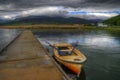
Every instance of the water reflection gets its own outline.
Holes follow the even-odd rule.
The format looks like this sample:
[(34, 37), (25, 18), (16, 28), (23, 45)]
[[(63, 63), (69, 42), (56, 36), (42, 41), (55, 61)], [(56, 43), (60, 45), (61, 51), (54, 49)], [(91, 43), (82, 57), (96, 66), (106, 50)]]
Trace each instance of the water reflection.
[(0, 29), (0, 51), (8, 44), (20, 33), (20, 30), (12, 29), (13, 30), (7, 29)]
[(76, 43), (74, 42), (78, 41), (80, 45), (95, 45), (100, 47), (104, 47), (114, 45), (111, 47), (115, 46), (116, 47), (120, 46), (119, 44), (119, 40), (118, 42), (114, 37), (108, 36), (103, 36), (101, 35), (97, 36), (99, 35), (93, 36), (91, 35), (87, 36), (89, 35), (86, 36), (83, 35), (79, 36), (74, 36), (71, 38), (72, 37), (68, 38), (68, 42), (71, 43)]
[[(79, 32), (75, 33), (73, 32), (68, 33), (58, 32), (57, 33), (53, 32), (39, 32), (35, 33), (38, 38), (42, 43), (43, 45), (47, 46), (46, 42), (45, 44), (45, 40), (46, 40), (53, 44), (56, 43), (72, 43), (79, 42), (79, 46), (77, 48), (83, 53), (87, 56), (87, 61), (84, 67), (86, 77), (85, 79), (88, 80), (120, 80), (120, 62), (120, 36), (117, 36), (117, 37), (110, 33), (101, 31), (91, 31), (87, 32), (85, 31), (81, 31), (83, 32)], [(84, 79), (80, 79), (83, 80), (85, 80)]]
[(98, 32), (83, 33), (82, 34), (80, 33), (71, 33), (73, 34), (67, 33), (58, 33), (60, 34), (56, 33), (58, 34), (54, 33), (46, 33), (48, 34), (43, 33), (36, 36), (39, 37), (40, 37), (40, 41), (42, 41), (42, 42), (45, 46), (45, 40), (47, 40), (51, 42), (52, 44), (57, 43), (72, 43), (79, 42), (80, 45), (94, 45), (100, 47), (109, 47), (107, 46), (112, 47), (120, 47), (120, 40), (119, 42), (120, 38), (118, 36), (118, 38), (111, 36), (111, 35), (101, 31), (100, 33), (100, 31)]

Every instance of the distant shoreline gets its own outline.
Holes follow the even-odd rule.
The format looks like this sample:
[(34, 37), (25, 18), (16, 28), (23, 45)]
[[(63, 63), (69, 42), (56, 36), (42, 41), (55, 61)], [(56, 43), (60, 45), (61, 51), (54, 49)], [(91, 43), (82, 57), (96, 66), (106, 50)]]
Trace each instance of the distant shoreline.
[(87, 26), (83, 24), (37, 24), (31, 25), (33, 24), (25, 25), (21, 25), (23, 24), (19, 25), (15, 25), (5, 26), (0, 26), (0, 29), (33, 29), (44, 30), (42, 31), (47, 30), (52, 30), (50, 31), (59, 30), (61, 31), (62, 29), (62, 31), (69, 30), (67, 31), (71, 30), (69, 31), (76, 30), (100, 30), (115, 31), (120, 31), (120, 26), (115, 27), (117, 26), (108, 27), (101, 27), (91, 26)]
[(85, 26), (81, 25), (67, 25), (65, 24), (61, 25), (47, 24), (37, 24), (35, 25), (16, 25), (4, 26), (0, 26), (0, 28), (7, 29), (78, 29)]

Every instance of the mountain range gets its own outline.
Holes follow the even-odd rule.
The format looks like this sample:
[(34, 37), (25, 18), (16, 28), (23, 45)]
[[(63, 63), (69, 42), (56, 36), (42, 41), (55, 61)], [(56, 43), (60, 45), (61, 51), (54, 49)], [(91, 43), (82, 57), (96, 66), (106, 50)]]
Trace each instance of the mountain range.
[(13, 20), (8, 21), (4, 21), (0, 20), (0, 24), (37, 24), (41, 23), (46, 24), (84, 24), (93, 23), (101, 20), (88, 20), (79, 18), (69, 17), (69, 18), (58, 16), (53, 17), (47, 16), (27, 16), (29, 17), (17, 18)]

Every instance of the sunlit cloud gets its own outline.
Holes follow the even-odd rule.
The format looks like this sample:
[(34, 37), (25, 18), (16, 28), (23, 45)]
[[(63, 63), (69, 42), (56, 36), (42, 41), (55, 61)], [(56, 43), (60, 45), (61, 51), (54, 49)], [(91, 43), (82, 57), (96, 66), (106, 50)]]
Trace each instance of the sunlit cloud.
[[(9, 20), (13, 20), (17, 18), (31, 16), (53, 16), (51, 17), (55, 16), (70, 17), (74, 17), (86, 19), (103, 19), (103, 20), (117, 15), (120, 13), (117, 13), (117, 11), (113, 13), (108, 13), (112, 11), (113, 10), (98, 10), (89, 8), (85, 9), (81, 8), (75, 8), (60, 6), (43, 6), (44, 7), (29, 8), (31, 9), (24, 10), (17, 12), (9, 12), (8, 14), (2, 15), (1, 15), (3, 19)], [(73, 12), (75, 13), (70, 13)]]
[(60, 15), (61, 14), (60, 11), (62, 11), (62, 7), (60, 6), (56, 7), (58, 6), (45, 6), (43, 7), (39, 7), (31, 9), (24, 11), (21, 12), (22, 17), (23, 16), (36, 15), (47, 15), (45, 16), (49, 15), (47, 16), (52, 15)]
[(9, 20), (13, 20), (14, 18), (13, 17), (8, 15), (4, 15), (3, 18)]

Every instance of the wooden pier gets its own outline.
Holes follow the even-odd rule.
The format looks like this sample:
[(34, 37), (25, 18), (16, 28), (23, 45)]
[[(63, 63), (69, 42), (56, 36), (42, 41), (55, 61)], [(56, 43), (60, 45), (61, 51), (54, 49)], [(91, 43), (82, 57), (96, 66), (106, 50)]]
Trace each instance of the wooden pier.
[(32, 33), (31, 31), (27, 30), (25, 31), (24, 31), (8, 46), (0, 53), (0, 80), (70, 80), (70, 79), (62, 70), (50, 56), (46, 50), (45, 50), (41, 44), (37, 39)]

